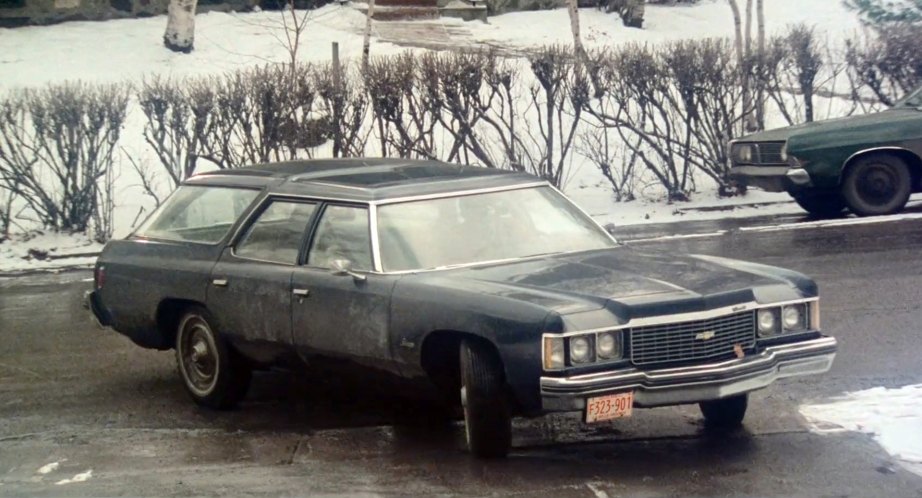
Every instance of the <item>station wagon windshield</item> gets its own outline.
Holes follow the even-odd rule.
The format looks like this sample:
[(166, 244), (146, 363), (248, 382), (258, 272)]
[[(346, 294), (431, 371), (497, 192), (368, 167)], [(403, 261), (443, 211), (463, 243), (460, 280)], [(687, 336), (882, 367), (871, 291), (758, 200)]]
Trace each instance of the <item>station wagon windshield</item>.
[(441, 268), (482, 262), (514, 259), (545, 254), (583, 251), (613, 247), (616, 243), (589, 218), (549, 186), (408, 202), (381, 206), (378, 211), (378, 232), (383, 270), (388, 271), (404, 271)]

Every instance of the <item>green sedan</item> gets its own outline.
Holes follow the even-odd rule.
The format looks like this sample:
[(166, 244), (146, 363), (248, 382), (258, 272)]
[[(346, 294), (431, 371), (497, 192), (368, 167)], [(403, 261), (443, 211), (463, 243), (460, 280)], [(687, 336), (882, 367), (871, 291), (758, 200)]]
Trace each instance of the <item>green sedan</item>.
[(810, 123), (753, 134), (731, 143), (731, 177), (741, 184), (776, 192), (786, 191), (809, 213), (818, 217), (836, 216), (847, 208), (859, 216), (886, 215), (902, 210), (913, 192), (922, 192), (922, 88), (919, 88), (888, 110), (878, 113)]

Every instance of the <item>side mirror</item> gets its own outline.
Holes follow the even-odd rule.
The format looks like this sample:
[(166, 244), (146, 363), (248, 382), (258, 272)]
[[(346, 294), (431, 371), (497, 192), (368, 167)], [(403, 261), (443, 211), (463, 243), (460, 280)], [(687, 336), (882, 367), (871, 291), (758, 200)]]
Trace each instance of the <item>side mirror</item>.
[(347, 259), (335, 259), (330, 262), (331, 267), (331, 271), (334, 275), (341, 276), (352, 276), (357, 281), (363, 281), (367, 279), (364, 275), (357, 273), (352, 270), (352, 262)]

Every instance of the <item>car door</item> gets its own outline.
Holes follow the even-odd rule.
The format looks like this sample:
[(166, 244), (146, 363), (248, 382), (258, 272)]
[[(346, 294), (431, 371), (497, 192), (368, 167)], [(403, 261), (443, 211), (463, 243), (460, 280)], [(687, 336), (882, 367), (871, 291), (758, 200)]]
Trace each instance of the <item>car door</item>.
[(226, 249), (213, 270), (207, 303), (222, 331), (249, 356), (256, 356), (258, 360), (270, 361), (290, 346), (292, 288), (291, 277), (305, 242), (307, 231), (317, 207), (316, 203), (280, 198), (269, 198), (253, 215), (233, 244)]
[[(318, 218), (303, 265), (295, 269), (292, 279), (293, 290), (301, 295), (296, 297), (292, 307), (292, 341), (304, 356), (318, 355), (346, 358), (367, 366), (388, 370), (392, 369), (388, 329), (390, 296), (396, 277), (371, 273), (373, 267), (368, 208), (364, 206), (340, 204), (327, 204)], [(335, 260), (347, 261), (353, 275), (334, 273), (333, 268)]]

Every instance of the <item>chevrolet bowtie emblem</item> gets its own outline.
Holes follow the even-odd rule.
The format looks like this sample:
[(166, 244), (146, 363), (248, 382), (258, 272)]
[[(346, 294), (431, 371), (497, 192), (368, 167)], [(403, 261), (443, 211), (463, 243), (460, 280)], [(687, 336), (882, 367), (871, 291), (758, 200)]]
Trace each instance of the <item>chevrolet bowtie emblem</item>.
[(714, 338), (717, 334), (713, 331), (705, 331), (699, 333), (695, 335), (695, 340), (705, 341)]

